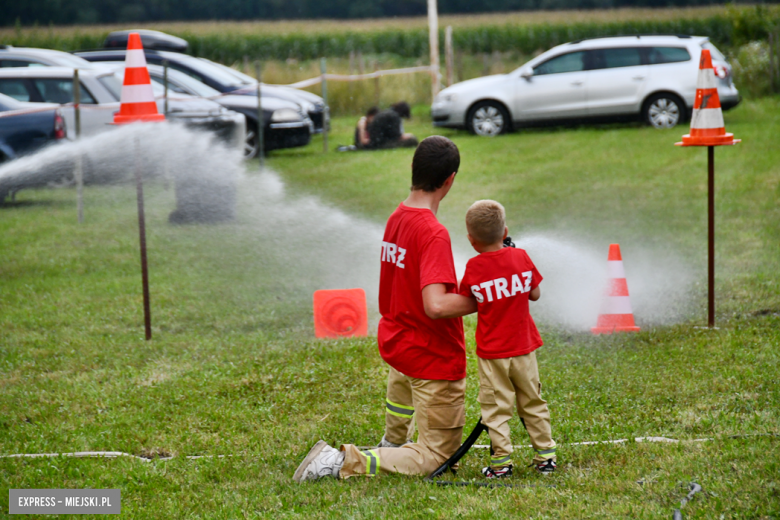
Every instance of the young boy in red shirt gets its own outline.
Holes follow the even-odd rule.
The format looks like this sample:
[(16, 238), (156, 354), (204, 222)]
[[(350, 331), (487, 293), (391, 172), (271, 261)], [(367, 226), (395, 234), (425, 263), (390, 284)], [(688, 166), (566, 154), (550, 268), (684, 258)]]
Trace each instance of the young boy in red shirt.
[(533, 464), (540, 473), (552, 473), (556, 467), (556, 445), (551, 436), (550, 417), (546, 401), (541, 398), (541, 385), (534, 351), (544, 344), (529, 312), (529, 301), (539, 300), (541, 276), (524, 249), (502, 246), (508, 232), (505, 222), (505, 211), (502, 205), (492, 200), (482, 200), (474, 203), (467, 212), (466, 219), (469, 240), (479, 255), (469, 261), (460, 288), (460, 293), (476, 300), (478, 308), (478, 321), (476, 337), (480, 385), (479, 399), (482, 413), (482, 422), (488, 427), (493, 450), (490, 466), (482, 469), (483, 474), (489, 478), (504, 478), (512, 475), (512, 447), (508, 422), (512, 416), (514, 401), (522, 422), (527, 430), (536, 453)]

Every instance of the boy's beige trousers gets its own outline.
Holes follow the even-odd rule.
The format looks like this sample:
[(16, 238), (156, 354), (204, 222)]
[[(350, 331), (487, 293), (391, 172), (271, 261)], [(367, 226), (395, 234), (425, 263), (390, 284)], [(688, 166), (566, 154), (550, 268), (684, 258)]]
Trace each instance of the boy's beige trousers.
[[(348, 478), (355, 475), (365, 475), (374, 476), (380, 473), (399, 473), (413, 475), (428, 475), (449, 458), (461, 444), (462, 432), (465, 421), (465, 379), (456, 381), (415, 379), (404, 375), (390, 367), (388, 378), (387, 406), (388, 414), (400, 420), (388, 422), (387, 439), (397, 444), (406, 442), (411, 426), (412, 418), (416, 419), (418, 434), (417, 442), (397, 448), (382, 448), (362, 450), (351, 444), (342, 445), (340, 449), (346, 454), (339, 478)], [(390, 422), (394, 424), (391, 434)], [(390, 410), (399, 415), (392, 415)]]
[(539, 463), (551, 458), (555, 460), (555, 443), (551, 436), (550, 416), (546, 401), (541, 398), (541, 386), (535, 353), (503, 359), (478, 359), (480, 385), (479, 398), (482, 414), (482, 421), (489, 429), (489, 434), (494, 452), (491, 458), (491, 467), (505, 466), (512, 463), (511, 457), (513, 450), (510, 438), (510, 430), (508, 422), (512, 416), (515, 403), (519, 415), (528, 433), (535, 452), (534, 462)]

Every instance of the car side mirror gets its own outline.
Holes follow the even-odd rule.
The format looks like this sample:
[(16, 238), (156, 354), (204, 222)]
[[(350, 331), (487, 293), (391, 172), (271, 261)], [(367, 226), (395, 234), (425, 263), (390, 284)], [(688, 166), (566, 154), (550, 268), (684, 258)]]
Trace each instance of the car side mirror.
[(530, 81), (533, 75), (533, 69), (526, 69), (522, 71), (521, 72), (520, 77), (525, 79), (526, 81)]

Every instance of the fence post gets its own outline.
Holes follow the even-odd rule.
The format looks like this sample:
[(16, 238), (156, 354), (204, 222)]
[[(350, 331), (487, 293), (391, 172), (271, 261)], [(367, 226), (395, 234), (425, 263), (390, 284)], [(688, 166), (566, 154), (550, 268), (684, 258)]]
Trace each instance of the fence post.
[[(164, 99), (163, 113), (167, 120), (169, 109), (169, 92), (168, 75), (169, 63), (167, 59), (162, 60), (163, 68)], [(170, 176), (169, 161), (169, 155), (164, 153), (163, 162), (163, 171), (164, 187), (166, 191), (169, 187)]]
[(452, 26), (447, 26), (445, 33), (445, 60), (446, 68), (447, 86), (449, 87), (454, 83), (453, 78), (453, 55), (452, 32)]
[[(375, 101), (375, 106), (379, 108), (380, 102), (380, 77), (377, 75), (374, 79)], [(379, 64), (375, 59), (373, 69), (376, 73), (379, 69)]]
[(768, 34), (769, 58), (769, 64), (770, 86), (771, 91), (775, 93), (776, 87), (775, 61), (774, 50), (775, 52), (774, 37), (774, 33), (770, 30)]
[[(83, 223), (83, 157), (81, 149), (77, 149), (75, 160), (75, 177), (77, 188), (77, 216), (79, 224)], [(74, 69), (73, 82), (72, 88), (73, 92), (74, 115), (75, 127), (75, 136), (77, 141), (80, 141), (81, 129), (80, 106), (80, 86), (79, 73), (78, 69)]]
[(429, 31), (430, 62), (432, 83), (431, 82), (432, 102), (440, 90), (440, 83), (439, 76), (440, 70), (439, 47), (438, 22), (437, 0), (427, 0)]
[(328, 149), (328, 137), (329, 109), (327, 97), (326, 63), (326, 58), (322, 57), (320, 62), (321, 68), (321, 78), (322, 94), (324, 106), (323, 117), (323, 152), (327, 153)]
[[(355, 68), (355, 53), (352, 49), (349, 54), (349, 75), (353, 75)], [(353, 93), (353, 81), (348, 81), (348, 90), (350, 102), (351, 105), (354, 106)]]
[(262, 108), (261, 85), (261, 75), (262, 71), (261, 66), (261, 62), (257, 61), (255, 64), (255, 70), (258, 83), (257, 84), (257, 117), (258, 117), (256, 138), (257, 140), (257, 152), (259, 160), (259, 166), (262, 172), (264, 165), (264, 120)]

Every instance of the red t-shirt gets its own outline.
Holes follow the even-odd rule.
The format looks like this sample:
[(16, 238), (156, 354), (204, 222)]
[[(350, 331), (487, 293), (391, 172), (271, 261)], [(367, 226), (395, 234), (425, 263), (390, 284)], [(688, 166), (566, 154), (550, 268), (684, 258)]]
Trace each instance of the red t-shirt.
[(425, 314), (421, 289), (430, 284), (444, 283), (449, 293), (457, 293), (457, 280), (449, 235), (446, 229), (429, 209), (409, 208), (401, 203), (387, 222), (382, 246), (379, 297), (379, 309), (382, 316), (378, 328), (378, 342), (380, 354), (387, 363), (400, 372), (414, 378), (433, 380), (460, 380), (466, 377), (466, 357), (463, 327), (461, 318), (432, 320)]
[(484, 359), (497, 359), (525, 355), (535, 350), (543, 344), (541, 337), (529, 312), (529, 293), (538, 286), (542, 278), (525, 250), (506, 247), (497, 251), (483, 253), (469, 260), (465, 273), (460, 285), (460, 294), (476, 299), (478, 306), (478, 322), (476, 335), (477, 355)]

